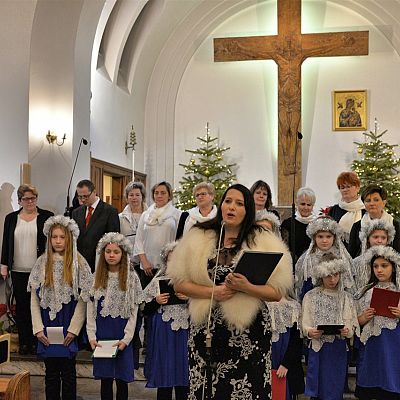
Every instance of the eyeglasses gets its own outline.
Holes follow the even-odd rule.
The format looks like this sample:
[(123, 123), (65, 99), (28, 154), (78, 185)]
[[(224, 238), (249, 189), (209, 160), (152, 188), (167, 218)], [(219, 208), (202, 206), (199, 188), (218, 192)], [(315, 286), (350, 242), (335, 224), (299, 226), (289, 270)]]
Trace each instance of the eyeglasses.
[(77, 198), (80, 200), (86, 200), (90, 197), (93, 192), (92, 190), (89, 194), (85, 195), (77, 195)]
[(205, 196), (209, 194), (210, 193), (204, 192), (199, 192), (201, 193), (196, 193), (195, 196), (197, 198), (201, 196)]
[(37, 197), (23, 197), (22, 196), (21, 201), (25, 202), (29, 203), (27, 202), (32, 202), (32, 203), (36, 201), (37, 199)]

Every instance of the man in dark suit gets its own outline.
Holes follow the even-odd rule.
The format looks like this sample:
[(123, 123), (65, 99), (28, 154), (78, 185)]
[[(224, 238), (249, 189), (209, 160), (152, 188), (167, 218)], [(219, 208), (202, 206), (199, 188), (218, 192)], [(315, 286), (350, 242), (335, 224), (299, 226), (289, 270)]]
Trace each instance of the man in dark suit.
[(120, 232), (120, 224), (117, 210), (110, 205), (104, 202), (97, 196), (94, 184), (89, 180), (82, 180), (77, 185), (77, 196), (81, 205), (72, 212), (72, 217), (78, 224), (80, 231), (77, 243), (78, 251), (84, 256), (91, 268), (93, 273), (95, 269), (96, 251), (97, 243), (104, 234), (110, 232)]

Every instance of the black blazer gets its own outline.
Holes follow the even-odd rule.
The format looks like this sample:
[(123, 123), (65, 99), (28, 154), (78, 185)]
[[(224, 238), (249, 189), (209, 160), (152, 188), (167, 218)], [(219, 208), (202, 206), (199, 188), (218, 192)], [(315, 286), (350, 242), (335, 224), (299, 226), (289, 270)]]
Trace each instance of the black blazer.
[(72, 211), (72, 218), (75, 220), (79, 227), (80, 232), (77, 243), (78, 250), (87, 261), (93, 273), (95, 269), (96, 247), (98, 242), (105, 233), (112, 232), (120, 232), (120, 224), (117, 210), (114, 207), (100, 200), (90, 220), (88, 227), (86, 228), (85, 224), (86, 206), (81, 206)]
[[(352, 258), (357, 257), (361, 252), (361, 243), (359, 235), (361, 228), (361, 221), (357, 221), (357, 222), (353, 224), (350, 234), (348, 250)], [(395, 236), (393, 241), (391, 245), (397, 252), (400, 252), (400, 221), (393, 218), (393, 223), (395, 230)]]
[[(7, 265), (9, 270), (12, 270), (14, 254), (14, 234), (18, 219), (18, 214), (21, 212), (22, 208), (19, 210), (11, 213), (6, 216), (4, 224), (3, 239), (2, 245), (1, 264)], [(37, 207), (38, 216), (36, 221), (37, 229), (37, 257), (44, 253), (46, 246), (46, 237), (43, 232), (44, 224), (48, 218), (54, 215), (53, 213), (47, 210), (44, 210)]]

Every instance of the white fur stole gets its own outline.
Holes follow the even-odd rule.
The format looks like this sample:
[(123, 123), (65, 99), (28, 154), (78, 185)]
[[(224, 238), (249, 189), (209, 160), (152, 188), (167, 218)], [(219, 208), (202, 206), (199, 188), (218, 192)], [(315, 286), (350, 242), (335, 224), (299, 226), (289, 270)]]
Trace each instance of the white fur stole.
[[(209, 260), (216, 256), (217, 237), (215, 232), (211, 230), (204, 230), (197, 228), (192, 228), (180, 241), (172, 254), (167, 270), (167, 275), (175, 282), (190, 281), (199, 285), (212, 286), (212, 281), (208, 275), (207, 266)], [(284, 295), (292, 288), (293, 282), (291, 259), (289, 252), (283, 241), (267, 230), (256, 234), (255, 245), (251, 246), (252, 250), (275, 252), (280, 252), (284, 254), (267, 283)], [(244, 293), (237, 293), (231, 299), (219, 303), (225, 320), (228, 325), (242, 331), (252, 323), (263, 304), (261, 300)], [(207, 319), (210, 303), (210, 299), (189, 298), (189, 311), (192, 322), (197, 325), (204, 323)], [(247, 249), (247, 245), (243, 245), (243, 249)]]

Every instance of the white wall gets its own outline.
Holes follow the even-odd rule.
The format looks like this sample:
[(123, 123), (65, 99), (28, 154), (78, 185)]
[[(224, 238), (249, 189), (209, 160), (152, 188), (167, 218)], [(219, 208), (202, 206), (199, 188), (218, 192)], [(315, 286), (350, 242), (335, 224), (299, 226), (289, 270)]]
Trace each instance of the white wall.
[(0, 153), (0, 245), (2, 238), (4, 219), (5, 215), (17, 208), (16, 190), (20, 183), (20, 164), (28, 162), (28, 108), (29, 78), (30, 36), (36, 1), (21, 2), (17, 8), (14, 1), (0, 1), (0, 34), (1, 40), (0, 63), (1, 67), (0, 82), (0, 136), (1, 140)]
[[(277, 85), (276, 68), (272, 61), (213, 63), (212, 37), (233, 36), (253, 34), (274, 34), (276, 30), (276, 7), (270, 3), (262, 3), (236, 15), (224, 23), (203, 42), (189, 64), (181, 82), (176, 104), (175, 125), (175, 186), (179, 181), (184, 169), (177, 166), (179, 162), (188, 163), (189, 156), (183, 149), (199, 147), (195, 136), (203, 136), (205, 123), (209, 120), (214, 136), (218, 133), (223, 143), (231, 147), (229, 154), (232, 160), (239, 164), (238, 177), (240, 182), (249, 185), (259, 178), (271, 183), (275, 202), (277, 189), (276, 172), (276, 135), (277, 127), (276, 107)], [(312, 187), (317, 193), (317, 207), (327, 206), (337, 201), (335, 184), (337, 175), (342, 171), (349, 169), (349, 165), (357, 154), (353, 141), (362, 138), (362, 132), (332, 132), (332, 117), (331, 92), (337, 90), (367, 89), (369, 97), (368, 115), (371, 124), (375, 116), (379, 119), (382, 129), (390, 129), (385, 138), (388, 142), (397, 143), (400, 129), (398, 92), (400, 84), (398, 78), (400, 59), (386, 38), (366, 20), (355, 13), (335, 4), (320, 2), (303, 2), (303, 33), (354, 30), (370, 30), (370, 55), (365, 57), (341, 57), (310, 59), (303, 64), (302, 79), (303, 103), (302, 107), (303, 155), (303, 184)]]
[[(83, 0), (77, 1), (61, 0), (54, 2), (40, 0), (36, 9), (32, 33), (30, 81), (29, 160), (32, 165), (32, 182), (38, 187), (40, 195), (39, 205), (56, 213), (63, 213), (66, 205), (67, 189), (79, 145), (82, 137), (90, 140), (90, 65), (94, 35), (104, 1), (91, 2)], [(90, 146), (82, 146), (70, 193), (72, 201), (76, 182), (81, 179), (90, 177)], [(63, 146), (49, 145), (44, 137), (48, 129), (55, 131), (60, 139), (65, 132), (67, 137)]]

